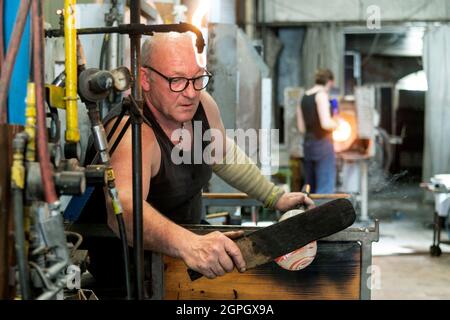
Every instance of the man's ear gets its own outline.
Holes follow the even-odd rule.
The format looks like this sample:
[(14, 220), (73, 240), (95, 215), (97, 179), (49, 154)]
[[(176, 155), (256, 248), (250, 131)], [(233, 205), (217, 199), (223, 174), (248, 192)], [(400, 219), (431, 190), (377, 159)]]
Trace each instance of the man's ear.
[(140, 71), (141, 73), (141, 85), (144, 92), (148, 92), (150, 89), (151, 83), (149, 79), (149, 72), (147, 68), (141, 67)]

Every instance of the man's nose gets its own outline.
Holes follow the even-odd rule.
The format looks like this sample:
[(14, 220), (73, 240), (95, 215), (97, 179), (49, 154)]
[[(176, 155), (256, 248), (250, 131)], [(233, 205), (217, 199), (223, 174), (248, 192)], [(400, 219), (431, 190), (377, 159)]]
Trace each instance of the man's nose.
[(193, 81), (189, 81), (188, 84), (188, 86), (186, 88), (183, 92), (183, 94), (184, 96), (192, 99), (193, 97), (194, 99), (197, 94), (199, 92), (195, 90), (194, 87)]

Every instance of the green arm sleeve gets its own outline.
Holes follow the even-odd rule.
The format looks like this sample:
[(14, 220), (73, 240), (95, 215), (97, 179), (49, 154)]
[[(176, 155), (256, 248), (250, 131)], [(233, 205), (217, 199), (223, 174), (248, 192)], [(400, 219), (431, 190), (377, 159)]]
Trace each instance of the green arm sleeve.
[(227, 138), (227, 148), (225, 161), (222, 164), (213, 164), (213, 171), (222, 179), (233, 187), (245, 193), (251, 197), (263, 202), (264, 206), (268, 208), (274, 208), (275, 205), (280, 197), (284, 194), (284, 190), (268, 180), (267, 178), (262, 175), (260, 170), (252, 160), (237, 146), (233, 140)]

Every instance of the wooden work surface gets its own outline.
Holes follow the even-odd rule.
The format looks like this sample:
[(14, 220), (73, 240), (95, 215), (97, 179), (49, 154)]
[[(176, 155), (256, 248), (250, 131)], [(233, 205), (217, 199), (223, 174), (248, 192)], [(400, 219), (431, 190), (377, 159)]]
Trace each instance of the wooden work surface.
[(282, 269), (276, 263), (272, 262), (248, 271), (242, 274), (236, 271), (212, 280), (204, 278), (192, 282), (187, 273), (185, 264), (181, 260), (168, 257), (164, 257), (164, 298), (169, 300), (184, 299), (188, 300), (195, 299), (205, 300), (209, 299), (270, 300), (299, 300), (360, 299), (360, 269), (361, 247), (357, 242), (338, 242), (318, 241), (318, 252), (314, 261), (305, 269), (293, 272)]

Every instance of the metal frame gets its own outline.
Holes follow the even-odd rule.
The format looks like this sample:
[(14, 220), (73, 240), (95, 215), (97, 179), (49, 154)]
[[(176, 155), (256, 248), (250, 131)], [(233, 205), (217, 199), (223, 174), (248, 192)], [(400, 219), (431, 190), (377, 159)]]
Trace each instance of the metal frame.
[(250, 198), (238, 199), (215, 199), (204, 197), (202, 199), (202, 217), (206, 217), (207, 213), (208, 207), (213, 206), (222, 206), (227, 207), (227, 206), (231, 207), (246, 206), (252, 207), (252, 212), (254, 212), (254, 207), (262, 206), (261, 202), (255, 199)]

